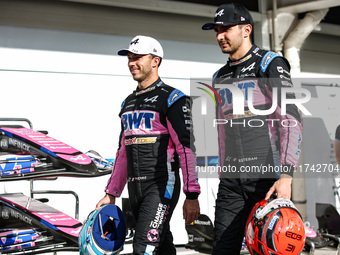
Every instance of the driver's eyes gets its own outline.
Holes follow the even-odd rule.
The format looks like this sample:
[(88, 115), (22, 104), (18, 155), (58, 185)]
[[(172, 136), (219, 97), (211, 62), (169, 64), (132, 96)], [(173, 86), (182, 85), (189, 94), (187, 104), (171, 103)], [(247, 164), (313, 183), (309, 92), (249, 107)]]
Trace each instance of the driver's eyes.
[(220, 29), (214, 29), (216, 33), (222, 33), (228, 30), (228, 28), (224, 28)]
[(127, 59), (130, 61), (135, 61), (141, 58), (141, 56), (135, 56), (137, 57), (131, 57)]
[(217, 33), (223, 33), (229, 31), (231, 28), (231, 26), (225, 26), (218, 28), (214, 28), (214, 31)]

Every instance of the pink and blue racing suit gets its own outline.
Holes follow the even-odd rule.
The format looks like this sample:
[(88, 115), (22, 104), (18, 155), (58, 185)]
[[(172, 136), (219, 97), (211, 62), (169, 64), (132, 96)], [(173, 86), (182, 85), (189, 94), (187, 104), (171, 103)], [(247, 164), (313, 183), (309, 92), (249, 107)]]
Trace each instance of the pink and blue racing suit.
[(134, 241), (134, 254), (176, 254), (172, 236), (169, 227), (170, 218), (179, 198), (180, 188), (179, 168), (181, 168), (183, 176), (183, 191), (188, 199), (196, 199), (200, 193), (200, 189), (195, 168), (196, 158), (192, 128), (191, 109), (191, 99), (178, 90), (163, 83), (159, 78), (155, 83), (143, 90), (138, 89), (128, 96), (122, 105), (120, 114), (122, 127), (118, 149), (114, 166), (111, 177), (104, 192), (119, 197), (127, 181), (128, 185), (129, 199), (136, 222)]
[[(301, 148), (302, 137), (300, 116), (297, 107), (293, 104), (287, 104), (286, 115), (282, 113), (281, 93), (283, 88), (293, 87), (290, 75), (290, 67), (288, 61), (274, 52), (263, 50), (254, 45), (240, 60), (230, 61), (214, 74), (214, 84), (215, 88), (219, 87), (218, 92), (222, 104), (216, 108), (219, 150), (219, 161), (221, 168), (219, 189), (217, 195), (215, 215), (214, 244), (213, 255), (222, 254), (240, 254), (247, 217), (255, 203), (263, 199), (270, 188), (281, 174), (293, 175), (294, 167), (297, 166)], [(232, 85), (243, 93), (242, 107), (244, 111), (243, 114), (234, 114), (235, 101), (240, 100), (225, 85)], [(293, 100), (296, 96), (292, 93), (286, 93), (285, 98)], [(252, 95), (252, 104), (256, 110), (249, 109), (249, 99)], [(263, 113), (268, 109), (268, 115)], [(274, 98), (278, 99), (276, 104)]]

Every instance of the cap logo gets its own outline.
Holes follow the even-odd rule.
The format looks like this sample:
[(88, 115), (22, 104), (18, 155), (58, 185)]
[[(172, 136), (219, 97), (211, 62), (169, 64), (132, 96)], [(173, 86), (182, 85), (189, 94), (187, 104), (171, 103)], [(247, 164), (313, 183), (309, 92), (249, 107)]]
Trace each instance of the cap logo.
[(245, 21), (245, 18), (241, 16), (241, 21)]
[(216, 12), (214, 16), (215, 16), (215, 19), (217, 16), (221, 16), (224, 15), (224, 9), (222, 9), (218, 12)]
[(138, 38), (135, 40), (130, 42), (130, 45), (135, 44), (137, 44), (139, 42), (139, 38)]
[(157, 51), (154, 47), (153, 52), (157, 53)]

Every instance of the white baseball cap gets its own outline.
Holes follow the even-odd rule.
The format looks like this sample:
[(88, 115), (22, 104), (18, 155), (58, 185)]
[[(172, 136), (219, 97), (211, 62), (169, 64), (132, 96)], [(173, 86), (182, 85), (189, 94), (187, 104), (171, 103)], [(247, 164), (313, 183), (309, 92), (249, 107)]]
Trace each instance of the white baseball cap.
[(139, 36), (134, 37), (131, 41), (128, 49), (122, 49), (118, 51), (118, 55), (125, 56), (130, 52), (135, 54), (139, 54), (143, 55), (150, 54), (163, 58), (163, 49), (160, 43), (155, 39), (151, 37), (147, 36), (137, 35)]

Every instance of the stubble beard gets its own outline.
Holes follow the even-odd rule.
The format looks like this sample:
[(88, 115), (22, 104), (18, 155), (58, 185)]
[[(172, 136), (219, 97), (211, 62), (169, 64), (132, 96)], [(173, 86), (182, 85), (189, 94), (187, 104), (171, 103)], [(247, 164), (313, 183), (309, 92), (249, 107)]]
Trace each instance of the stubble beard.
[(223, 53), (231, 55), (238, 51), (242, 44), (242, 34), (240, 33), (233, 42), (229, 41), (230, 40), (223, 42), (229, 47), (223, 48), (223, 44), (220, 44), (221, 49)]
[(228, 43), (229, 47), (225, 48), (221, 48), (222, 52), (226, 54), (234, 54), (232, 53), (236, 52), (237, 48), (236, 48), (232, 46)]
[(133, 79), (138, 82), (139, 82), (139, 83), (144, 81), (148, 79), (149, 76), (150, 78), (151, 74), (151, 70), (140, 70), (140, 73), (136, 75), (133, 75)]

